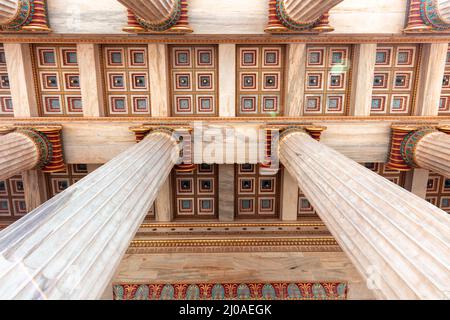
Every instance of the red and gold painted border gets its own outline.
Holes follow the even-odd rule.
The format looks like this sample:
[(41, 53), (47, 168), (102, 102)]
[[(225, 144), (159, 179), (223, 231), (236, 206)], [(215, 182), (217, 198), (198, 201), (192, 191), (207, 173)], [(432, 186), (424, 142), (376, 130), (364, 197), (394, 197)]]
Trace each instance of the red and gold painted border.
[(346, 300), (348, 292), (348, 282), (288, 282), (242, 283), (170, 283), (148, 284), (113, 284), (113, 299), (116, 300)]

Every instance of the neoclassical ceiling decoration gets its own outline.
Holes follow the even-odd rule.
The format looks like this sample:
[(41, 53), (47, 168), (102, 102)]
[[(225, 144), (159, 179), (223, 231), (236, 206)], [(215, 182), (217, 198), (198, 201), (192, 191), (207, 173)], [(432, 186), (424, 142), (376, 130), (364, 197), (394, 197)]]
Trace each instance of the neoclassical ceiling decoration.
[(51, 30), (49, 27), (47, 11), (47, 5), (46, 0), (0, 0), (0, 30), (4, 32), (18, 32), (22, 31), (41, 32), (50, 32)]
[(404, 32), (408, 33), (421, 32), (450, 32), (450, 0), (410, 0), (408, 3), (409, 7), (407, 23)]
[(128, 9), (128, 24), (124, 29), (124, 31), (134, 33), (189, 33), (193, 31), (189, 26), (187, 12), (187, 0), (117, 0)]
[(269, 23), (265, 31), (269, 33), (304, 33), (311, 32), (315, 33), (326, 32), (330, 32), (335, 29), (329, 25), (329, 10), (344, 0), (325, 0), (321, 1), (313, 0), (269, 0)]

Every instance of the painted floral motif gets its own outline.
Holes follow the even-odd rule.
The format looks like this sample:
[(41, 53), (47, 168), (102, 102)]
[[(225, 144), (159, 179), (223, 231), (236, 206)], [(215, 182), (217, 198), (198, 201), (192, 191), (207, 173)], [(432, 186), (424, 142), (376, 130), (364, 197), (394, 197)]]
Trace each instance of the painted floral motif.
[(292, 283), (279, 282), (275, 283), (216, 283), (180, 284), (115, 284), (113, 287), (114, 300), (250, 300), (343, 300), (347, 299), (347, 290), (348, 286), (346, 282), (298, 283)]

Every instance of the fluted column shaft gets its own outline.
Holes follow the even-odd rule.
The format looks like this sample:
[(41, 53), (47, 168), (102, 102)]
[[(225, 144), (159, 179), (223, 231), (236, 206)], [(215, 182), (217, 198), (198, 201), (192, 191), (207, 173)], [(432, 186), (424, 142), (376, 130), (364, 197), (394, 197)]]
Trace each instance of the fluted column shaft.
[(442, 19), (445, 23), (450, 23), (450, 0), (438, 0), (438, 3), (439, 13)]
[(4, 25), (9, 23), (14, 20), (18, 11), (18, 6), (19, 0), (0, 0), (0, 25)]
[(135, 14), (141, 18), (153, 24), (159, 23), (165, 21), (169, 16), (174, 8), (176, 0), (117, 0), (122, 4), (129, 9)]
[(426, 135), (421, 139), (419, 140), (415, 149), (414, 161), (418, 167), (430, 170), (450, 178), (450, 135), (437, 131)]
[(450, 216), (438, 208), (328, 147), (314, 140), (305, 133), (291, 131), (284, 134), (280, 140), (280, 160), (297, 181), (305, 194), (329, 229), (378, 297), (388, 299), (441, 299), (450, 297)]
[(160, 187), (164, 182), (179, 157), (179, 147), (175, 139), (165, 132), (153, 132), (140, 142), (39, 207), (0, 233), (0, 299), (98, 299), (109, 284), (117, 266), (152, 204)]
[(0, 180), (7, 179), (23, 171), (30, 170), (37, 166), (40, 159), (40, 155), (37, 144), (28, 135), (18, 132), (13, 132), (0, 137)]
[(311, 23), (317, 20), (325, 13), (338, 4), (344, 0), (327, 0), (323, 1), (311, 0), (284, 0), (286, 12), (289, 16), (293, 20), (298, 23)]

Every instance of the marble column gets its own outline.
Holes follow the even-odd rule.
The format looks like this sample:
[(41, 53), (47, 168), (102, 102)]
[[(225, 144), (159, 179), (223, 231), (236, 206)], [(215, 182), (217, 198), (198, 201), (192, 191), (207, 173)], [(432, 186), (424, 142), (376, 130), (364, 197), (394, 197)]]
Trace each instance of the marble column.
[(16, 17), (17, 12), (19, 7), (18, 8), (19, 1), (17, 0), (0, 0), (0, 25), (6, 25), (13, 21)]
[(0, 234), (0, 299), (99, 299), (105, 291), (129, 244), (149, 210), (159, 190), (179, 157), (179, 146), (169, 132), (156, 130), (148, 135), (144, 140), (125, 151), (107, 163), (4, 230)]
[(117, 0), (122, 4), (129, 9), (135, 14), (141, 18), (153, 24), (157, 24), (163, 22), (171, 15), (174, 8), (177, 0)]
[(24, 171), (36, 168), (41, 162), (43, 158), (47, 159), (47, 155), (43, 155), (43, 151), (40, 144), (45, 138), (37, 132), (30, 130), (20, 130), (1, 136), (0, 143), (0, 180), (8, 179), (9, 178)]
[(22, 176), (24, 188), (24, 192), (26, 207), (28, 212), (34, 210), (45, 202), (47, 198), (46, 189), (46, 183), (44, 173), (40, 170), (34, 169), (22, 172)]
[(286, 61), (287, 76), (285, 100), (285, 109), (284, 116), (299, 117), (303, 115), (305, 79), (306, 61), (307, 57), (306, 44), (289, 44), (287, 47), (287, 63)]
[(332, 8), (344, 0), (330, 0), (326, 1), (308, 0), (284, 0), (284, 7), (286, 12), (291, 19), (298, 23), (312, 23), (320, 18), (323, 14), (328, 12)]
[(352, 262), (367, 282), (370, 289), (381, 299), (450, 299), (450, 216), (445, 212), (334, 150), (314, 140), (306, 133), (293, 129), (284, 132), (280, 140), (280, 159), (283, 164), (297, 180), (300, 187)]
[(450, 177), (450, 135), (439, 131), (428, 131), (418, 130), (405, 139), (406, 148), (404, 157), (406, 156), (407, 163), (412, 163), (416, 166), (425, 169), (438, 173), (446, 177)]

